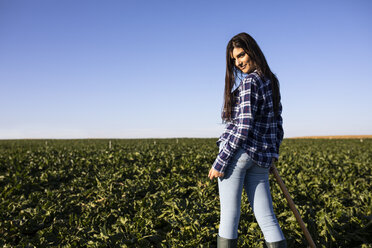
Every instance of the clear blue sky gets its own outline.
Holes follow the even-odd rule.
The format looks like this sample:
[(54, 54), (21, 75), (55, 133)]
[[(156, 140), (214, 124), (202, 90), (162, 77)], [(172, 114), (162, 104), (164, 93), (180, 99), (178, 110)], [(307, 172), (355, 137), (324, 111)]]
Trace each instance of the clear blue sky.
[(322, 135), (372, 134), (372, 2), (367, 0), (345, 1), (216, 1), (184, 0), (160, 1), (123, 0), (119, 1), (75, 0), (0, 0), (0, 138), (134, 138), (157, 137), (218, 137), (223, 129), (220, 117), (224, 84), (226, 43), (237, 33), (246, 32), (254, 37), (263, 51), (273, 72), (278, 76), (281, 86), (285, 137)]

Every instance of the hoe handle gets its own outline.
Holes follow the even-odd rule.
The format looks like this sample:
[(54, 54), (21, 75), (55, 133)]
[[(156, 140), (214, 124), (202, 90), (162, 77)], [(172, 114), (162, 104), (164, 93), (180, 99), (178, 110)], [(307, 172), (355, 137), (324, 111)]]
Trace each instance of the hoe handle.
[(272, 172), (274, 175), (280, 187), (284, 194), (286, 199), (288, 202), (289, 206), (294, 214), (296, 219), (300, 226), (311, 248), (316, 248), (315, 244), (311, 236), (302, 219), (297, 209), (296, 208), (294, 203), (287, 189), (278, 172), (277, 169), (273, 163), (272, 166)]

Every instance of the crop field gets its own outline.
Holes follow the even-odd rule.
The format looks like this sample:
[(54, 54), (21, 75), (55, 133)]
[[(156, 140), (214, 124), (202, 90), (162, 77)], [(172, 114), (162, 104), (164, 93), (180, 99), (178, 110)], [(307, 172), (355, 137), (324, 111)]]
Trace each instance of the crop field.
[[(218, 151), (214, 139), (144, 139), (137, 140), (0, 140), (0, 247), (216, 247), (219, 219), (219, 202), (217, 180), (211, 181), (206, 177)], [(336, 140), (302, 139), (285, 139), (282, 144), (280, 158), (276, 166), (314, 240), (318, 247), (372, 247), (372, 139), (340, 139)], [(307, 242), (272, 174), (270, 180), (275, 212), (290, 247), (307, 247)], [(242, 213), (239, 228), (239, 247), (263, 247), (264, 239), (252, 212), (245, 193), (242, 197)]]

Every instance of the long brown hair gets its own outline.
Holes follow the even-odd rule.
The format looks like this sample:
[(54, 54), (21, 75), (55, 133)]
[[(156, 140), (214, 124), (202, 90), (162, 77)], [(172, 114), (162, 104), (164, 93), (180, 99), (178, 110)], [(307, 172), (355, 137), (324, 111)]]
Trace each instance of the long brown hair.
[(264, 55), (257, 43), (251, 36), (246, 33), (239, 33), (232, 38), (229, 42), (226, 49), (226, 66), (225, 83), (224, 100), (224, 104), (222, 114), (222, 118), (224, 122), (231, 120), (232, 106), (233, 106), (232, 101), (233, 96), (231, 90), (235, 82), (235, 78), (236, 74), (234, 72), (237, 70), (231, 55), (234, 48), (242, 48), (248, 55), (252, 61), (255, 68), (258, 72), (260, 76), (270, 79), (273, 96), (273, 100), (274, 112), (277, 116), (280, 100), (279, 81), (275, 75), (271, 71), (268, 65)]

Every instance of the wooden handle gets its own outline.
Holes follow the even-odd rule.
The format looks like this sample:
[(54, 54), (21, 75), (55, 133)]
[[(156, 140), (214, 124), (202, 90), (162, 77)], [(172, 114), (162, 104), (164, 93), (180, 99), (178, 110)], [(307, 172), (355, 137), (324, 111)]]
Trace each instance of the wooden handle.
[(281, 189), (282, 190), (289, 205), (289, 206), (294, 214), (296, 219), (300, 226), (311, 248), (316, 248), (315, 244), (311, 236), (302, 219), (297, 209), (296, 208), (294, 203), (287, 189), (278, 172), (277, 169), (273, 163), (272, 166), (272, 171)]

